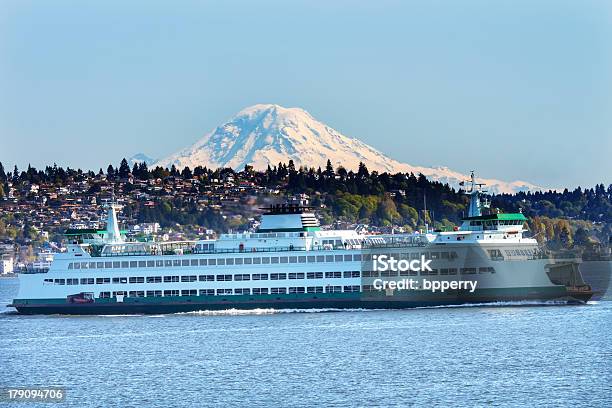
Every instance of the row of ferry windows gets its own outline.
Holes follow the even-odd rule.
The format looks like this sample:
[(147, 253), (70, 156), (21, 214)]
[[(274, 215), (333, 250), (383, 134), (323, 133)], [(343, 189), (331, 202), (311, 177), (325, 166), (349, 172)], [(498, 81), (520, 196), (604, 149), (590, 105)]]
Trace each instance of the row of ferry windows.
[[(325, 287), (321, 286), (302, 287), (260, 288), (211, 289), (164, 290), (134, 291), (118, 291), (112, 292), (112, 297), (120, 296), (135, 297), (151, 297), (184, 296), (196, 296), (245, 295), (274, 294), (334, 293), (351, 293), (360, 291), (360, 285), (348, 285), (344, 286), (329, 286)], [(100, 292), (100, 298), (111, 298), (111, 291), (107, 292)]]
[(507, 256), (532, 256), (536, 254), (536, 249), (517, 249), (513, 250), (507, 250), (503, 251), (505, 252)]
[(44, 279), (44, 283), (52, 283), (62, 285), (79, 285), (100, 284), (151, 283), (171, 283), (184, 282), (207, 281), (246, 281), (277, 280), (314, 279), (333, 278), (360, 278), (360, 271), (337, 271), (335, 272), (282, 273), (258, 274), (236, 274), (202, 275), (164, 276), (132, 277), (112, 277), (88, 278), (48, 279)]
[[(360, 254), (344, 254), (342, 255), (320, 255), (298, 256), (260, 257), (197, 259), (136, 260), (132, 261), (106, 261), (84, 262), (72, 262), (68, 264), (68, 269), (102, 269), (125, 268), (168, 267), (243, 265), (278, 264), (297, 263), (351, 262), (352, 261), (361, 262), (362, 260), (370, 261), (372, 255), (368, 254), (363, 256)], [(455, 251), (449, 252), (433, 252), (394, 254), (388, 254), (397, 259), (420, 259), (421, 255), (428, 259), (453, 259), (458, 257)]]
[[(170, 283), (204, 281), (240, 281), (283, 280), (336, 278), (382, 277), (401, 276), (415, 276), (419, 274), (417, 271), (365, 271), (361, 273), (357, 271), (332, 272), (284, 273), (258, 274), (238, 274), (200, 275), (129, 277), (114, 277), (53, 279), (45, 279), (44, 283), (51, 283), (59, 285), (71, 285), (116, 284), (124, 284), (128, 283), (132, 284), (147, 283)], [(495, 273), (495, 269), (491, 267), (471, 268), (449, 268), (433, 269), (430, 271), (421, 271), (420, 276), (431, 275), (455, 275), (459, 274), (464, 275), (490, 273)]]

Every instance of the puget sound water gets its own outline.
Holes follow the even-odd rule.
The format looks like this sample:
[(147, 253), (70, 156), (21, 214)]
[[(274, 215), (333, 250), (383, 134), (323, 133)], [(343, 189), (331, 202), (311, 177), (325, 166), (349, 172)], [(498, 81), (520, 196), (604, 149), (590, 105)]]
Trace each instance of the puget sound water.
[[(66, 386), (65, 402), (40, 404), (35, 406), (98, 407), (232, 407), (386, 406), (395, 407), (420, 406), (466, 407), (481, 406), (541, 406), (612, 407), (612, 301), (601, 301), (581, 306), (551, 305), (517, 305), (435, 308), (387, 311), (309, 312), (259, 310), (253, 312), (193, 313), (155, 316), (20, 316), (5, 307), (17, 292), (17, 279), (0, 279), (0, 387)], [(34, 406), (19, 402), (3, 406)]]

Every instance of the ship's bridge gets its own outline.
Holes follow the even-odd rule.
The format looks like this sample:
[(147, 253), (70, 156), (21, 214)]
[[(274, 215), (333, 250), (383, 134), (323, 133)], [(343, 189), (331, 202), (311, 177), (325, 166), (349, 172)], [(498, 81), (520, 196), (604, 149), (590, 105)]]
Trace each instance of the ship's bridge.
[(496, 214), (482, 215), (463, 218), (463, 223), (460, 229), (463, 231), (501, 231), (505, 232), (516, 231), (523, 231), (523, 225), (528, 219), (521, 213), (509, 213), (507, 214)]
[(295, 232), (318, 231), (320, 227), (318, 220), (311, 211), (313, 207), (290, 204), (278, 205), (262, 208), (266, 211), (262, 216), (261, 225), (258, 231), (259, 233), (274, 232)]

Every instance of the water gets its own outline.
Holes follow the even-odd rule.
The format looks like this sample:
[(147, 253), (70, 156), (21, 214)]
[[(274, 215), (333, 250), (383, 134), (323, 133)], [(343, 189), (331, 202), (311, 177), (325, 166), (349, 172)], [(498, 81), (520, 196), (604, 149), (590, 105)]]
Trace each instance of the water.
[[(67, 400), (60, 406), (77, 407), (146, 406), (150, 407), (261, 406), (466, 406), (565, 406), (612, 407), (612, 302), (602, 301), (584, 306), (540, 306), (435, 308), (399, 311), (365, 311), (317, 313), (260, 311), (252, 312), (198, 313), (152, 316), (92, 316), (88, 317), (22, 316), (4, 312), (0, 316), (0, 386), (45, 386), (58, 385), (67, 387)], [(0, 279), (0, 306), (3, 310), (18, 289), (16, 279)]]

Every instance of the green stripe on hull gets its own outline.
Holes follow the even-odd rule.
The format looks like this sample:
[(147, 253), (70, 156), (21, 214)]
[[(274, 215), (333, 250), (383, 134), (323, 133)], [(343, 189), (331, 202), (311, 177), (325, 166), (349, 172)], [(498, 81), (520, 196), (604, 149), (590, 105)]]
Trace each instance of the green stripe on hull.
[(487, 289), (481, 289), (474, 292), (447, 292), (443, 294), (426, 291), (412, 291), (396, 292), (393, 296), (388, 296), (381, 292), (371, 293), (339, 293), (305, 294), (211, 296), (193, 296), (126, 298), (121, 303), (113, 299), (96, 299), (94, 303), (72, 304), (61, 298), (51, 299), (15, 299), (12, 306), (17, 308), (20, 313), (29, 314), (162, 314), (203, 310), (252, 309), (352, 309), (360, 308), (367, 309), (396, 309), (420, 307), (531, 300), (539, 301), (564, 300), (574, 303), (582, 303), (585, 299), (571, 298), (563, 286), (554, 287)]

